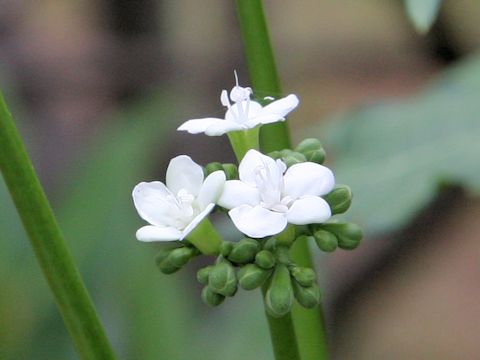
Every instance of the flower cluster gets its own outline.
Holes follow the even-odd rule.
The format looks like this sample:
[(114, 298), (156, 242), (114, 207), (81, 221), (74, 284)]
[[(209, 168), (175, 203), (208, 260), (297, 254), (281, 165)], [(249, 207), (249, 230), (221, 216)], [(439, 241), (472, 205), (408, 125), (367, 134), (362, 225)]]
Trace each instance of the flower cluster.
[[(290, 311), (294, 297), (303, 307), (315, 307), (320, 299), (313, 269), (298, 267), (289, 257), (289, 250), (294, 241), (314, 241), (322, 251), (331, 252), (337, 248), (352, 249), (358, 245), (362, 235), (361, 229), (355, 224), (332, 221), (332, 216), (346, 211), (350, 206), (352, 194), (346, 185), (336, 185), (332, 171), (323, 165), (326, 153), (317, 139), (305, 139), (294, 149), (282, 149), (265, 155), (255, 149), (238, 149), (240, 145), (232, 140), (239, 136), (255, 141), (244, 141), (243, 144), (258, 144), (258, 126), (285, 120), (285, 116), (298, 106), (298, 99), (294, 94), (275, 100), (264, 106), (252, 99), (252, 89), (239, 86), (237, 78), (236, 83), (229, 94), (224, 89), (221, 94), (221, 103), (228, 108), (224, 119), (210, 118), (188, 120), (177, 129), (194, 134), (221, 135), (228, 132), (237, 157), (241, 153), (239, 165), (212, 163), (203, 168), (186, 155), (178, 156), (171, 160), (167, 170), (165, 184), (158, 181), (139, 183), (133, 190), (133, 200), (140, 217), (150, 224), (138, 229), (136, 236), (139, 241), (177, 241), (175, 246), (164, 248), (157, 257), (157, 264), (161, 271), (167, 274), (177, 271), (193, 257), (202, 254), (218, 256), (215, 263), (199, 270), (197, 280), (203, 284), (202, 299), (212, 306), (218, 305), (227, 297), (235, 294), (239, 286), (247, 291), (268, 284), (264, 302), (272, 316), (282, 316)], [(247, 237), (237, 242), (224, 242), (206, 217), (213, 209), (226, 210), (235, 227)]]

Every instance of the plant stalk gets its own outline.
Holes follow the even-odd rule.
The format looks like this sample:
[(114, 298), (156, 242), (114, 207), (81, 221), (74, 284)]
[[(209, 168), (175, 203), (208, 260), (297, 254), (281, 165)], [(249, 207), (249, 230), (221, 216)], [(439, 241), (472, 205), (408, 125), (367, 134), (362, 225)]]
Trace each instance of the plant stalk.
[[(247, 64), (255, 93), (265, 96), (281, 97), (281, 89), (268, 32), (261, 0), (237, 0), (237, 10), (241, 33), (243, 41)], [(289, 332), (296, 335), (301, 360), (328, 360), (327, 347), (327, 338), (325, 330), (321, 305), (316, 309), (304, 309), (299, 306), (294, 306), (291, 315), (291, 320), (282, 318), (277, 321), (269, 321), (270, 330), (275, 354), (278, 353), (275, 349), (276, 343), (274, 338), (277, 334), (276, 327), (283, 325), (284, 331), (293, 321), (294, 328), (292, 327)], [(289, 132), (285, 122), (276, 123), (262, 126), (260, 133), (260, 147), (264, 153), (291, 147)], [(313, 267), (310, 253), (307, 242), (296, 242), (292, 251), (292, 259), (301, 266)], [(280, 325), (282, 321), (286, 322)]]
[(0, 169), (28, 235), (37, 259), (54, 297), (58, 307), (78, 353), (82, 359), (97, 360), (107, 360), (116, 358), (109, 343), (104, 330), (97, 316), (92, 302), (65, 242), (62, 234), (24, 146), (3, 98), (0, 93)]

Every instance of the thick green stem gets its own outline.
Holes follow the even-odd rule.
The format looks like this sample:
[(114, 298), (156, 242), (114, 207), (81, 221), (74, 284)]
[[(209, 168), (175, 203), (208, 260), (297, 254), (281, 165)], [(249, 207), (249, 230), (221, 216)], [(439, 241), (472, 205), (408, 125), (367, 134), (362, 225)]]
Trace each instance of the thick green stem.
[(220, 246), (223, 240), (220, 235), (212, 224), (208, 218), (204, 218), (186, 238), (192, 244), (202, 253), (206, 255), (218, 255), (219, 253)]
[[(237, 0), (237, 6), (240, 28), (242, 35), (248, 68), (253, 86), (255, 92), (264, 96), (270, 95), (276, 97), (281, 96), (281, 90), (269, 37), (261, 0)], [(295, 306), (291, 314), (294, 325), (301, 357), (304, 360), (324, 360), (328, 358), (327, 351), (327, 339), (325, 331), (321, 306), (313, 310), (304, 309), (299, 306)], [(270, 125), (262, 126), (260, 134), (260, 147), (265, 153), (291, 147), (287, 124), (280, 122)], [(308, 246), (305, 242), (295, 243), (292, 258), (296, 263), (313, 268)], [(275, 331), (270, 324), (272, 336)], [(274, 322), (272, 326), (278, 326)]]
[[(273, 317), (266, 312), (265, 313), (269, 326), (274, 356), (276, 360), (297, 360), (301, 359), (299, 353), (291, 312), (280, 318)], [(262, 294), (264, 298), (268, 289), (268, 283), (262, 286)]]
[(237, 159), (241, 160), (249, 149), (254, 149), (259, 150), (259, 127), (248, 130), (231, 132), (228, 135), (230, 142), (235, 153)]
[(114, 354), (95, 311), (93, 304), (70, 254), (65, 244), (64, 239), (19, 135), (1, 94), (0, 95), (0, 168), (22, 221), (29, 237), (37, 259), (50, 287), (68, 330), (79, 354), (82, 359), (115, 359)]

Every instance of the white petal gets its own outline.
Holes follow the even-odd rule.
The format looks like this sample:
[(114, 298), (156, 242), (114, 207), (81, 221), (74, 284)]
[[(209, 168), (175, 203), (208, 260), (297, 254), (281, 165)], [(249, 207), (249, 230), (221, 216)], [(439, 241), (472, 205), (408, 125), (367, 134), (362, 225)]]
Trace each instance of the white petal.
[(192, 134), (196, 134), (204, 132), (209, 127), (217, 123), (225, 121), (223, 119), (215, 118), (203, 118), (201, 119), (195, 119), (189, 120), (185, 122), (179, 127), (178, 126), (177, 130), (182, 131), (186, 131)]
[(277, 114), (267, 114), (259, 116), (258, 116), (251, 119), (245, 124), (250, 128), (254, 127), (261, 124), (267, 124), (285, 120), (285, 118)]
[(216, 204), (212, 203), (207, 205), (205, 209), (194, 218), (185, 228), (182, 232), (181, 235), (180, 240), (183, 240), (200, 222), (211, 212), (215, 205)]
[(226, 178), (225, 173), (220, 170), (214, 172), (207, 176), (200, 190), (197, 198), (197, 202), (200, 207), (200, 209), (204, 209), (208, 204), (212, 203), (216, 203), (222, 192), (225, 184)]
[(222, 120), (222, 121), (215, 123), (210, 126), (205, 130), (205, 134), (209, 136), (219, 136), (231, 131), (234, 131), (246, 129), (242, 125), (236, 122), (227, 120)]
[(324, 166), (310, 162), (306, 162), (292, 165), (286, 172), (284, 176), (285, 194), (295, 199), (296, 199), (302, 196), (309, 195), (320, 196), (329, 193), (333, 188), (335, 184), (334, 176), (331, 170)]
[(260, 196), (258, 190), (254, 187), (248, 184), (238, 180), (228, 180), (225, 184), (223, 192), (217, 202), (219, 205), (228, 209), (231, 209), (245, 204), (253, 206), (260, 204)]
[(158, 181), (148, 183), (144, 182), (138, 184), (133, 190), (132, 195), (135, 206), (141, 218), (153, 225), (162, 226), (166, 226), (171, 224), (173, 218), (177, 215), (176, 211), (178, 211), (171, 202), (172, 193), (166, 187), (164, 184)]
[(331, 217), (331, 211), (330, 207), (327, 202), (323, 199), (319, 197), (315, 196), (308, 196), (294, 201), (287, 213), (287, 219), (289, 223), (297, 225), (303, 225), (319, 223), (323, 223)]
[(231, 121), (242, 124), (246, 124), (248, 120), (253, 118), (257, 116), (262, 110), (262, 106), (258, 103), (250, 100), (249, 102), (245, 101), (239, 103), (235, 103), (230, 109), (228, 109), (225, 115), (225, 119)]
[(287, 114), (297, 107), (299, 103), (299, 98), (295, 95), (291, 94), (286, 97), (275, 101), (265, 106), (259, 114), (259, 116), (270, 114), (277, 114), (281, 118), (285, 117)]
[(139, 241), (147, 242), (160, 241), (169, 241), (180, 240), (182, 234), (179, 230), (172, 227), (160, 227), (149, 225), (141, 228), (136, 232), (136, 236)]
[(248, 205), (243, 205), (229, 211), (229, 215), (237, 228), (246, 235), (253, 238), (261, 238), (280, 233), (286, 227), (287, 223), (286, 215), (281, 213), (271, 211), (260, 206), (253, 207)]
[(239, 176), (240, 180), (255, 187), (256, 184), (255, 179), (259, 168), (268, 168), (271, 173), (275, 173), (278, 172), (277, 167), (275, 160), (267, 156), (266, 156), (255, 150), (251, 149), (246, 153), (244, 157), (241, 161), (239, 167)]
[(180, 155), (171, 160), (168, 166), (166, 174), (166, 185), (170, 191), (177, 195), (179, 190), (184, 189), (188, 191), (191, 195), (197, 196), (203, 183), (204, 176), (202, 167), (194, 162), (189, 156), (184, 155)]

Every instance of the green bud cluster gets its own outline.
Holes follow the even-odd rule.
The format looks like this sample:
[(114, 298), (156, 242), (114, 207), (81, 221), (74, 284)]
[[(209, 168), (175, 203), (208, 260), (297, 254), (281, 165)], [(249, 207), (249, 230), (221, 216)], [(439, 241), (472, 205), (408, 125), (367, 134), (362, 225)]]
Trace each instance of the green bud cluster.
[(167, 274), (171, 274), (181, 269), (189, 260), (195, 256), (199, 255), (199, 252), (196, 248), (188, 246), (180, 246), (182, 247), (166, 248), (161, 250), (157, 255), (155, 261), (158, 267), (162, 273)]
[(339, 214), (346, 212), (349, 208), (351, 204), (352, 200), (352, 194), (351, 190), (348, 186), (344, 185), (336, 185), (334, 189), (329, 193), (323, 197), (329, 205), (331, 209), (332, 215)]
[(219, 162), (214, 162), (207, 164), (204, 168), (204, 175), (207, 176), (216, 171), (220, 170), (224, 172), (227, 180), (231, 180), (238, 179), (238, 169), (236, 165), (232, 163), (227, 163), (223, 164)]
[(353, 250), (358, 246), (363, 236), (363, 231), (357, 224), (344, 222), (340, 223), (333, 223), (328, 223), (317, 225), (315, 230), (313, 236), (318, 247), (323, 251), (328, 252), (332, 252), (338, 247), (345, 250)]

